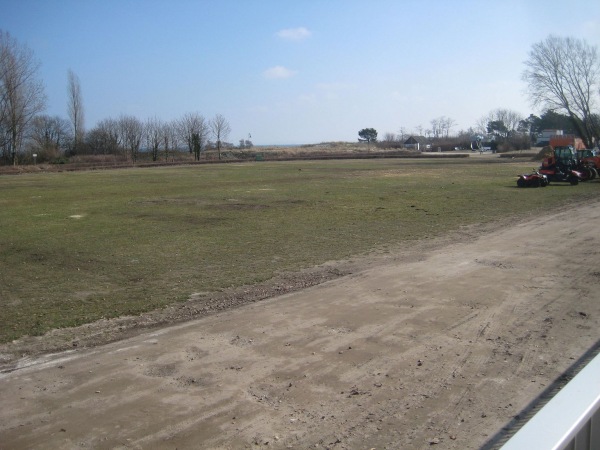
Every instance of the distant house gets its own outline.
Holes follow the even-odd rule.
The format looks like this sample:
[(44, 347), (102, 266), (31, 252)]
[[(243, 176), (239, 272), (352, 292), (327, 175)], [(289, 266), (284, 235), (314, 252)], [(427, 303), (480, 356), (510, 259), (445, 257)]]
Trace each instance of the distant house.
[(563, 134), (563, 130), (544, 129), (546, 130), (543, 130), (538, 134), (536, 142), (536, 146), (540, 146), (541, 147), (549, 145), (549, 142), (552, 137), (558, 136), (562, 136)]
[(410, 136), (403, 144), (405, 148), (410, 149), (415, 149), (418, 151), (425, 151), (431, 149), (431, 145), (429, 144), (427, 139), (423, 136)]

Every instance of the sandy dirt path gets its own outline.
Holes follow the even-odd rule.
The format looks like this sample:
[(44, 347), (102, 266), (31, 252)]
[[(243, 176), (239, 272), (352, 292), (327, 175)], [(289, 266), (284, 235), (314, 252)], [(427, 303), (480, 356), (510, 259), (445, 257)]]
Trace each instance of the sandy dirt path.
[(600, 241), (598, 237), (600, 203), (568, 209), (523, 222), (493, 233), (476, 236), (470, 242), (444, 245), (407, 261), (399, 254), (380, 265), (307, 289), (106, 345), (42, 357), (25, 367), (0, 375), (0, 449), (96, 448), (177, 449), (297, 448), (366, 449), (471, 449), (483, 447), (589, 349), (598, 344), (600, 309)]

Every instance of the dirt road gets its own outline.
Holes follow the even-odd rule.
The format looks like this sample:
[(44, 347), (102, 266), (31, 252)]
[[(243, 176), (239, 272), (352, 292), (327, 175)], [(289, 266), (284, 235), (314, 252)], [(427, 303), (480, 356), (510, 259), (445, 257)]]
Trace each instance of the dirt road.
[(599, 341), (600, 243), (597, 225), (600, 220), (600, 203), (565, 210), (488, 233), (474, 233), (467, 242), (447, 243), (408, 258), (401, 250), (377, 264), (365, 264), (362, 270), (323, 284), (92, 349), (79, 349), (29, 361), (27, 366), (0, 375), (0, 449), (53, 448), (234, 449), (241, 448), (422, 449), (470, 449), (483, 447), (571, 365)]

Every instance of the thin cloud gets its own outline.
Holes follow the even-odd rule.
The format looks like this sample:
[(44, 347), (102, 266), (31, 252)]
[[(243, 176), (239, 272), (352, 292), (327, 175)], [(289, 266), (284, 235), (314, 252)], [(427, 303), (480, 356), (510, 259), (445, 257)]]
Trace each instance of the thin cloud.
[(265, 78), (272, 79), (285, 79), (294, 76), (297, 72), (293, 70), (286, 68), (282, 66), (274, 66), (264, 71), (263, 74)]
[(312, 33), (308, 29), (304, 27), (294, 28), (284, 29), (277, 32), (277, 36), (285, 40), (296, 41), (300, 41), (306, 39), (310, 37)]

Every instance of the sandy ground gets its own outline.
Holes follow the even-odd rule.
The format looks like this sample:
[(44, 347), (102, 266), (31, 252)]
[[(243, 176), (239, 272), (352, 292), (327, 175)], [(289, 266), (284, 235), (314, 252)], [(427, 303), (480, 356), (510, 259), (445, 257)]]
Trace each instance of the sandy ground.
[(493, 446), (505, 427), (514, 423), (540, 394), (565, 378), (563, 373), (599, 341), (600, 242), (596, 225), (600, 219), (600, 203), (566, 209), (486, 233), (476, 232), (461, 241), (402, 251), (339, 278), (312, 287), (134, 336), (118, 342), (17, 361), (0, 374), (0, 449), (96, 448), (177, 449), (297, 448), (366, 449), (469, 449)]

